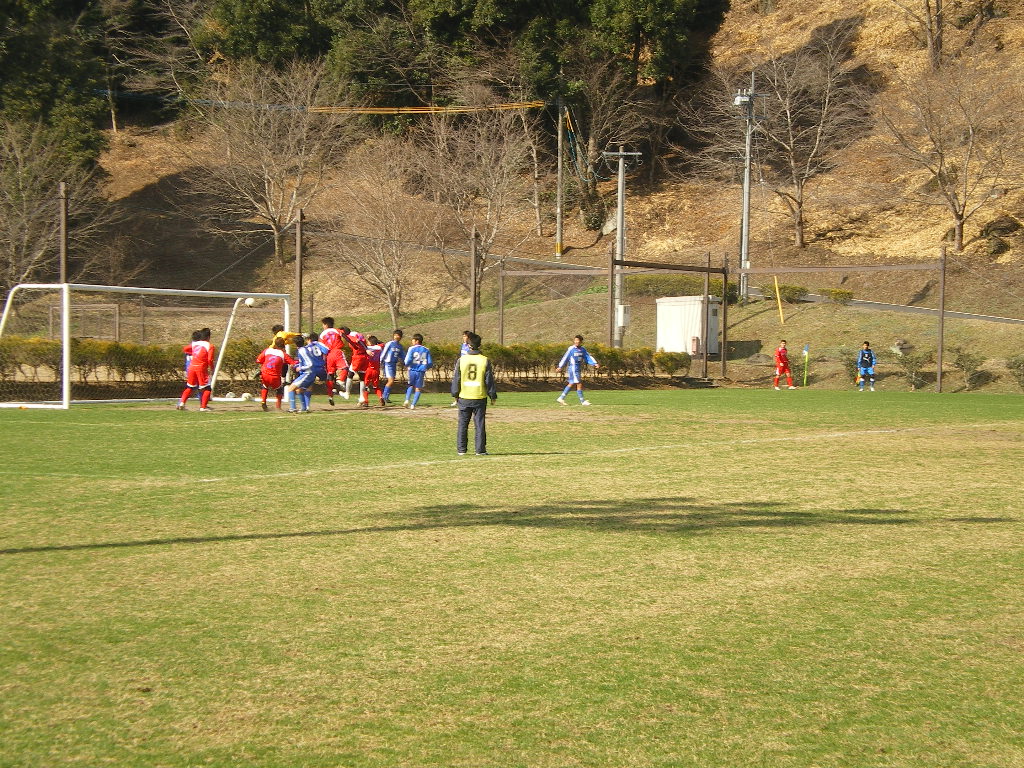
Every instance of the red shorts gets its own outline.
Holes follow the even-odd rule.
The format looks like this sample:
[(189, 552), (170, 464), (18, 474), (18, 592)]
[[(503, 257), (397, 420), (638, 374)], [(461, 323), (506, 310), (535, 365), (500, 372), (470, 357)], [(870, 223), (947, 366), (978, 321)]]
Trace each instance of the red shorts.
[(187, 373), (187, 382), (188, 386), (202, 388), (210, 386), (210, 374), (208, 368), (190, 368)]
[(362, 373), (366, 371), (369, 364), (369, 359), (364, 355), (358, 355), (354, 354), (350, 363), (350, 368), (357, 373)]
[(780, 376), (786, 374), (790, 374), (791, 372), (789, 366), (777, 366), (776, 371), (776, 375)]
[(326, 360), (326, 368), (328, 375), (335, 373), (338, 371), (344, 371), (348, 366), (343, 349), (339, 348), (334, 348), (329, 351)]
[(265, 388), (270, 389), (277, 389), (281, 387), (283, 383), (283, 379), (280, 375), (276, 376), (270, 376), (265, 373), (261, 373), (261, 380)]
[(369, 365), (366, 370), (364, 380), (368, 388), (372, 387), (375, 389), (379, 388), (379, 383), (380, 367)]

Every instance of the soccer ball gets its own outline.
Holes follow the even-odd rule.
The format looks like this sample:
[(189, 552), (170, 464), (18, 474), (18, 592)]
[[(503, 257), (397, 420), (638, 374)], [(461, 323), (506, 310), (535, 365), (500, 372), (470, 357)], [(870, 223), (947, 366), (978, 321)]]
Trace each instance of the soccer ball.
[(241, 398), (244, 401), (250, 401), (253, 399), (253, 395), (248, 392), (244, 392), (246, 393), (242, 393)]
[(250, 307), (254, 306), (255, 302), (255, 298), (249, 297), (244, 300), (244, 302), (245, 306)]

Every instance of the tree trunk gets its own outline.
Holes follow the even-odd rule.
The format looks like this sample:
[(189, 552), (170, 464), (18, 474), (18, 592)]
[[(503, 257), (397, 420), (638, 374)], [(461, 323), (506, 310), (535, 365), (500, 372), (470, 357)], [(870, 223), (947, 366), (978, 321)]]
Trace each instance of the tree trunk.
[(806, 246), (805, 235), (805, 221), (803, 213), (802, 205), (794, 205), (793, 211), (794, 231), (794, 243), (796, 247), (803, 248)]
[(274, 255), (275, 260), (278, 266), (285, 266), (284, 241), (284, 232), (275, 228), (272, 232)]
[(964, 219), (958, 214), (955, 219), (954, 230), (954, 244), (953, 242), (954, 251), (958, 253), (962, 252), (963, 248), (964, 234)]

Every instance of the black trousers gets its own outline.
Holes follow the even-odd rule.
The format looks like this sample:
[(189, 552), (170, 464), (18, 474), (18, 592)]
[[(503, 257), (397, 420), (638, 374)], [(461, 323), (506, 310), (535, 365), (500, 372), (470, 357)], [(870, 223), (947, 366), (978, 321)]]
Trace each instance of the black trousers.
[(473, 421), (475, 434), (475, 450), (477, 454), (486, 453), (486, 417), (487, 399), (472, 399), (458, 398), (458, 410), (457, 451), (464, 454), (467, 450), (468, 442), (468, 427), (471, 417)]

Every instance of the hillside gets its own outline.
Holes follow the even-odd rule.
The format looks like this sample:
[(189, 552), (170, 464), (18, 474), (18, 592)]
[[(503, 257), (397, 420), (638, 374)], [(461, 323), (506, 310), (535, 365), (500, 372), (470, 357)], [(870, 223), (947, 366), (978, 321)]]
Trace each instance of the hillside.
[[(109, 175), (109, 192), (131, 213), (122, 226), (125, 238), (151, 265), (135, 283), (181, 287), (290, 289), (293, 271), (272, 266), (265, 245), (214, 239), (201, 229), (189, 208), (198, 204), (180, 195), (180, 172), (189, 165), (189, 148), (171, 127), (123, 130), (112, 139), (103, 164)], [(780, 199), (758, 186), (752, 192), (751, 261), (754, 266), (826, 264), (887, 264), (934, 260), (949, 224), (941, 208), (917, 205), (880, 189), (894, 180), (883, 163), (865, 161), (869, 136), (847, 149), (838, 168), (814, 181), (808, 192), (808, 247), (798, 250), (791, 245), (791, 227)], [(876, 73), (882, 86), (897, 75), (922, 68), (926, 53), (915, 41), (907, 17), (889, 0), (864, 0), (856, 4), (802, 0), (777, 0), (774, 13), (758, 14), (758, 0), (736, 2), (710, 47), (717, 63), (728, 64), (759, 57), (764, 50), (787, 51), (802, 45), (815, 30), (839, 19), (856, 18), (859, 28), (852, 63)], [(740, 202), (740, 188), (683, 179), (665, 181), (652, 188), (637, 178), (629, 180), (627, 214), (630, 255), (647, 260), (676, 260), (699, 264), (708, 252), (717, 266), (726, 257), (736, 263)], [(1024, 194), (1014, 192), (992, 203), (968, 224), (965, 252), (950, 255), (947, 283), (947, 308), (1024, 318), (1024, 229), (1006, 238), (1010, 249), (991, 257), (979, 229), (999, 216), (1024, 221)], [(937, 289), (933, 272), (850, 273), (840, 276), (779, 274), (780, 281), (814, 288), (839, 287), (853, 291), (856, 297), (934, 307)], [(949, 25), (946, 44), (997, 67), (1019, 61), (1024, 51), (1024, 7), (1003, 3), (1007, 10), (999, 16)], [(312, 254), (306, 274), (306, 296), (314, 295), (316, 313), (361, 314), (378, 310), (351, 290), (354, 279), (320, 264), (314, 254), (328, 247), (313, 234), (318, 216), (338, 204), (330, 189), (307, 214), (311, 232), (307, 239)], [(423, 276), (406, 304), (411, 311), (464, 304), (465, 299), (445, 287), (438, 263), (427, 256), (419, 270)], [(567, 216), (566, 260), (603, 266), (609, 242), (582, 228), (573, 216)], [(551, 223), (539, 238), (527, 213), (521, 225), (505, 237), (504, 246), (520, 255), (548, 258), (553, 250)]]

